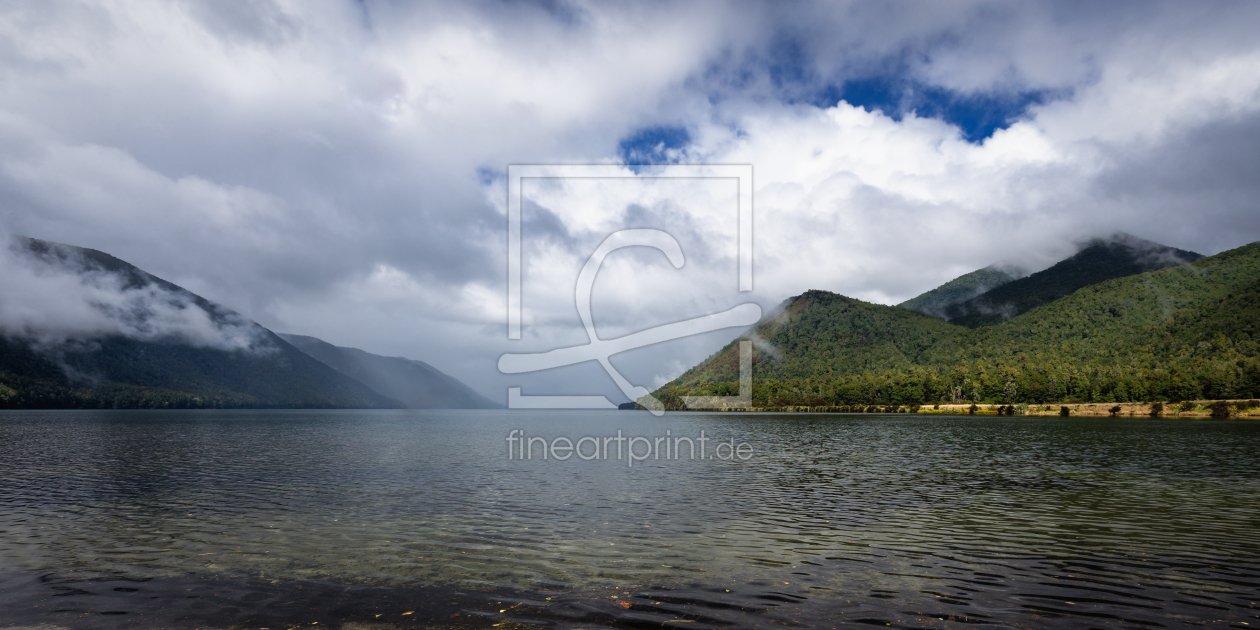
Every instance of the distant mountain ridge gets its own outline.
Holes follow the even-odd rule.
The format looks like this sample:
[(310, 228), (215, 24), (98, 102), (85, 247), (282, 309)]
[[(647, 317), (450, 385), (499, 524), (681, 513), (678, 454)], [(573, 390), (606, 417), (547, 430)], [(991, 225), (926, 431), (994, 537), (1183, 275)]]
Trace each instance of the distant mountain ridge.
[(1083, 243), (1077, 253), (1044, 270), (1028, 275), (1016, 269), (993, 266), (964, 275), (899, 305), (943, 318), (952, 323), (973, 328), (998, 324), (1018, 315), (1068, 295), (1081, 288), (1109, 280), (1192, 262), (1202, 258), (1201, 254), (1155, 243), (1119, 231), (1106, 238), (1095, 238)]
[(0, 246), (0, 260), (7, 294), (0, 306), (0, 408), (402, 408), (404, 403), (383, 394), (308, 355), (257, 323), (104, 252), (25, 237), (15, 237)]
[(400, 401), (410, 409), (497, 409), (502, 407), (474, 391), (463, 383), (443, 373), (425, 362), (399, 357), (388, 357), (372, 354), (359, 349), (332, 345), (315, 337), (280, 333), (280, 337), (305, 353), (340, 372), (365, 384), (381, 394)]
[(945, 307), (945, 320), (972, 328), (996, 324), (1068, 295), (1079, 289), (1108, 280), (1184, 264), (1203, 258), (1201, 254), (1162, 245), (1119, 232), (1106, 239), (1093, 239), (1076, 254), (1044, 270), (1004, 284), (968, 300)]
[(899, 304), (899, 307), (914, 310), (945, 319), (947, 308), (977, 297), (988, 291), (1028, 275), (1022, 269), (1012, 266), (993, 265), (969, 273), (954, 279), (932, 290)]

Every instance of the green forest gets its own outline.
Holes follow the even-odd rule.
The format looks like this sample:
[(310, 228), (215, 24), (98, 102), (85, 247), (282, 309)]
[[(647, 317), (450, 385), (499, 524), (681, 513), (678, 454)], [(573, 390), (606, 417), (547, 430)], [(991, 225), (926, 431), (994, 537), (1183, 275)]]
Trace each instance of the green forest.
[[(872, 304), (824, 291), (810, 291), (790, 299), (740, 339), (754, 339), (753, 406), (789, 406), (908, 405), (938, 403), (1019, 404), (1166, 401), (1260, 398), (1260, 242), (1193, 262), (1093, 283), (992, 325), (961, 325), (905, 308)], [(669, 409), (682, 409), (681, 395), (733, 395), (738, 393), (738, 339), (654, 393)], [(1060, 293), (1063, 282), (1044, 282)], [(1026, 304), (1039, 300), (1025, 296)]]

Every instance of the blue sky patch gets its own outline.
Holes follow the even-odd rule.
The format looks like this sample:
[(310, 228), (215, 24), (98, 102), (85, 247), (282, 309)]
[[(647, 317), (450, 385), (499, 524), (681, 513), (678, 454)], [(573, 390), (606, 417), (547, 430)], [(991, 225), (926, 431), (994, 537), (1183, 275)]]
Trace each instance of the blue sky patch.
[(618, 145), (618, 154), (623, 164), (634, 165), (677, 163), (680, 151), (691, 143), (691, 135), (684, 127), (656, 126), (639, 130), (621, 140)]
[(1026, 114), (1029, 108), (1066, 95), (1060, 90), (1030, 90), (1007, 93), (980, 93), (966, 94), (944, 88), (901, 79), (895, 76), (878, 76), (864, 79), (848, 81), (841, 87), (830, 86), (820, 94), (818, 105), (832, 106), (840, 100), (874, 111), (878, 110), (899, 122), (910, 111), (922, 118), (935, 118), (958, 126), (968, 142), (978, 143), (991, 136), (996, 130), (1008, 127)]
[[(1028, 108), (1071, 95), (1071, 89), (1020, 89), (1018, 85), (1002, 86), (986, 92), (964, 92), (926, 83), (915, 78), (914, 67), (929, 60), (928, 51), (905, 49), (878, 60), (868, 60), (863, 69), (848, 68), (842, 76), (824, 76), (819, 70), (809, 44), (800, 37), (786, 32), (778, 35), (762, 53), (748, 56), (721, 72), (718, 66), (706, 72), (706, 79), (717, 82), (717, 90), (737, 93), (753, 83), (746, 75), (762, 74), (776, 94), (771, 97), (789, 104), (809, 104), (819, 107), (833, 107), (841, 100), (873, 111), (878, 110), (898, 121), (911, 111), (921, 118), (934, 118), (958, 126), (967, 142), (978, 143), (1026, 116)], [(710, 96), (711, 103), (721, 100)]]

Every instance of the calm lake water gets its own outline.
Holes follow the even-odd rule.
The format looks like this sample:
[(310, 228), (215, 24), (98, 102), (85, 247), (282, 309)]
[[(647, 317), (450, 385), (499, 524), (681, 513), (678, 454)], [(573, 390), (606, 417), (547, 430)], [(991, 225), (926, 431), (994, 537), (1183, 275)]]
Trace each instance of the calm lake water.
[[(360, 624), (394, 627), (835, 627), (870, 624), (903, 628), (975, 627), (1056, 628), (1260, 627), (1260, 424), (1254, 421), (825, 415), (669, 414), (659, 419), (641, 412), (143, 412), (0, 412), (0, 627), (46, 624), (74, 628), (223, 627), (260, 628)], [(514, 428), (531, 437), (666, 437), (680, 448), (633, 464), (583, 442), (577, 452), (596, 459), (541, 460), (541, 442), (526, 461), (506, 441)], [(706, 435), (706, 459), (692, 459), (683, 437), (694, 439)], [(728, 443), (721, 460), (712, 451), (719, 439)], [(748, 446), (732, 457), (729, 439)], [(622, 443), (642, 454), (648, 442)]]

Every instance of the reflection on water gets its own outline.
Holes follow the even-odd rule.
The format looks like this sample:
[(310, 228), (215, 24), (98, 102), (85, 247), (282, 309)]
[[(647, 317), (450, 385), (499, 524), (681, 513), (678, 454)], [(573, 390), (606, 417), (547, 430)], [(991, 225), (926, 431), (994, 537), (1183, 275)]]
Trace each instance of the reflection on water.
[[(0, 625), (47, 623), (73, 627), (332, 625), (348, 622), (480, 625), (739, 627), (790, 624), (827, 627), (859, 622), (898, 627), (941, 627), (979, 623), (1012, 627), (1173, 627), (1191, 623), (1260, 625), (1260, 424), (1248, 421), (777, 415), (669, 414), (662, 418), (631, 412), (7, 412), (0, 415), (0, 600)], [(732, 437), (755, 447), (749, 461), (600, 461), (508, 460), (506, 438), (512, 428), (539, 436), (674, 435)]]

